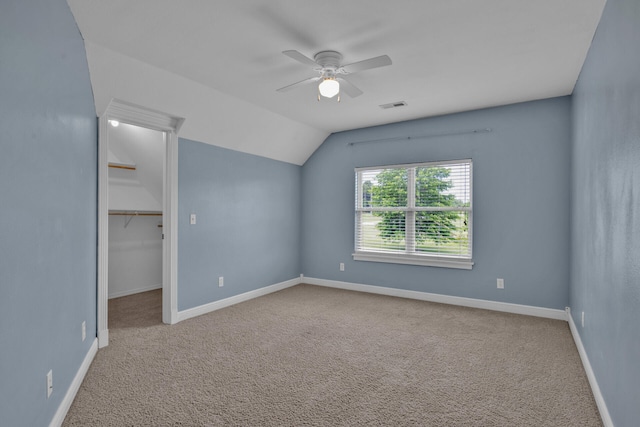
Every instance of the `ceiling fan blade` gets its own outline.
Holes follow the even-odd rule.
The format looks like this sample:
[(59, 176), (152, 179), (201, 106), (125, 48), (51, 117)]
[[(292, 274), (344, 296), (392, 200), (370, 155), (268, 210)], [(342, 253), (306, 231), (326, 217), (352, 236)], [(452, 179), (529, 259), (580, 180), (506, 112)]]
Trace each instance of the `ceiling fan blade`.
[(369, 69), (387, 66), (392, 64), (390, 57), (386, 55), (382, 55), (377, 57), (345, 65), (341, 67), (345, 72), (349, 73), (353, 73)]
[(364, 93), (358, 88), (350, 82), (343, 77), (340, 77), (336, 79), (339, 81), (340, 85), (340, 90), (342, 91), (351, 97), (354, 98)]
[(320, 80), (319, 76), (315, 77), (308, 78), (303, 80), (283, 87), (276, 90), (278, 92), (285, 92), (300, 86)]
[(295, 50), (287, 50), (282, 52), (282, 53), (291, 58), (306, 65), (309, 65), (314, 67), (318, 67), (320, 65), (315, 62), (315, 61), (308, 57)]

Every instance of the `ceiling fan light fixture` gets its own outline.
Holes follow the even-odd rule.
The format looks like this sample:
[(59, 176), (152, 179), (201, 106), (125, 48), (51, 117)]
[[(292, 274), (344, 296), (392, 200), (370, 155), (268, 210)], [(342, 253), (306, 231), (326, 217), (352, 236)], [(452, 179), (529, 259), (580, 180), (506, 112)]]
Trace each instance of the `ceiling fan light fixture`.
[(324, 80), (319, 84), (318, 88), (319, 92), (322, 96), (327, 98), (331, 98), (338, 94), (340, 90), (340, 84), (336, 79), (332, 77), (322, 79)]

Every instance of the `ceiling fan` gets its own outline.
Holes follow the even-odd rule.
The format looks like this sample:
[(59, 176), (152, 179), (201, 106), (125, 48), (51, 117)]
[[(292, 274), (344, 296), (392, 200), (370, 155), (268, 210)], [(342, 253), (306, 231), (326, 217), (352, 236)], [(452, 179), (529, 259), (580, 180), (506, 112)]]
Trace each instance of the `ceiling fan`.
[(332, 98), (338, 94), (338, 103), (340, 100), (340, 94), (341, 90), (348, 95), (352, 97), (356, 97), (364, 93), (343, 76), (370, 69), (391, 65), (392, 62), (388, 55), (384, 55), (345, 65), (339, 65), (343, 57), (339, 52), (333, 51), (322, 51), (317, 53), (312, 59), (295, 50), (287, 50), (282, 53), (303, 64), (311, 66), (313, 70), (320, 74), (317, 76), (308, 78), (298, 82), (277, 89), (278, 92), (285, 92), (303, 85), (319, 81), (318, 90), (318, 102), (321, 96), (328, 98)]

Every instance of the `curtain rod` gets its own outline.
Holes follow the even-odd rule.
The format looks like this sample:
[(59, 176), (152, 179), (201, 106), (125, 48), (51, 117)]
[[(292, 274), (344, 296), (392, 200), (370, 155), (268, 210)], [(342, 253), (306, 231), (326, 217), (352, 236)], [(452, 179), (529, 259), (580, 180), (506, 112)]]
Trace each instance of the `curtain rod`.
[(352, 146), (357, 144), (366, 143), (384, 142), (404, 140), (421, 139), (436, 137), (450, 136), (459, 135), (472, 134), (485, 133), (492, 132), (493, 128), (485, 128), (481, 129), (476, 129), (450, 132), (429, 134), (402, 137), (398, 137), (386, 138), (374, 140), (366, 140), (350, 142), (346, 145)]

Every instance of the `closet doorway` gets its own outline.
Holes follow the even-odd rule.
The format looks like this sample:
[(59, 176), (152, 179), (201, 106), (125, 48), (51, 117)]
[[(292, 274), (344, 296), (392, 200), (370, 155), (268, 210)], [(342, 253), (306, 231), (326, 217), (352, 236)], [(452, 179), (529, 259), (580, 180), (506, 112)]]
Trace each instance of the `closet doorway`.
[(177, 322), (176, 268), (177, 260), (176, 246), (177, 234), (177, 133), (183, 119), (118, 100), (112, 100), (99, 122), (98, 255), (98, 347), (108, 346), (108, 299), (162, 288), (162, 322), (170, 324)]
[(108, 299), (118, 298), (162, 288), (162, 279), (163, 189), (164, 160), (166, 149), (165, 136), (164, 132), (110, 120), (108, 130), (108, 159), (109, 189), (108, 206), (109, 214)]

